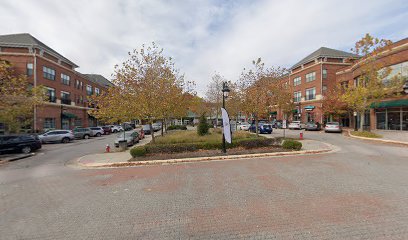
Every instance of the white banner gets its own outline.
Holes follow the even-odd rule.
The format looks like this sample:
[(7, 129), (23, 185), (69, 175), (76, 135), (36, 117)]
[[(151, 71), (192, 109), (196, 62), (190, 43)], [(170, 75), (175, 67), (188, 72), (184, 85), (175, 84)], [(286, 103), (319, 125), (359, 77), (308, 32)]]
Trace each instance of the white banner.
[(223, 129), (224, 135), (226, 142), (230, 143), (232, 142), (231, 129), (229, 118), (227, 111), (223, 108), (221, 108), (222, 113), (223, 125)]
[(282, 128), (285, 129), (287, 128), (287, 120), (283, 120), (282, 124)]

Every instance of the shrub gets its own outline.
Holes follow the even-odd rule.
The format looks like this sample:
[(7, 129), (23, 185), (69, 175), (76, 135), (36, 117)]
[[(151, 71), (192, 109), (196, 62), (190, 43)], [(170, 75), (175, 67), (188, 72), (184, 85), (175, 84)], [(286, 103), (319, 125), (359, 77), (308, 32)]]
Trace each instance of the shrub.
[(143, 146), (137, 146), (139, 147), (135, 147), (130, 150), (130, 153), (133, 158), (137, 157), (141, 157), (145, 155), (146, 153), (146, 148)]
[(203, 136), (207, 134), (208, 134), (209, 128), (207, 121), (204, 114), (202, 115), (201, 115), (198, 127), (197, 128), (197, 133), (199, 136)]
[(302, 143), (298, 141), (294, 140), (285, 140), (282, 145), (283, 148), (286, 149), (300, 150), (302, 147)]
[(187, 126), (183, 125), (170, 125), (172, 126), (168, 126), (167, 129), (168, 130), (187, 130)]

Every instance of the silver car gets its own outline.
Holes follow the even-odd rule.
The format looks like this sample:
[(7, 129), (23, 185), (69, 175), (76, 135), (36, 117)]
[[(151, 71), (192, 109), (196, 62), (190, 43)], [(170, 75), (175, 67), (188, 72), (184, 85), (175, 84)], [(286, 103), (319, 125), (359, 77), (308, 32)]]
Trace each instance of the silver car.
[(140, 138), (140, 136), (138, 132), (136, 131), (128, 131), (130, 132), (120, 133), (117, 135), (117, 139), (114, 142), (115, 147), (119, 147), (119, 142), (122, 141), (126, 140), (128, 146), (131, 146), (139, 142)]
[(104, 131), (102, 127), (90, 127), (90, 128), (92, 132), (92, 136), (100, 137), (100, 136), (104, 134)]
[(52, 130), (40, 135), (38, 135), (38, 136), (42, 143), (53, 142), (58, 142), (67, 143), (75, 139), (73, 132), (70, 130)]
[(340, 133), (342, 132), (342, 128), (339, 123), (340, 122), (328, 122), (325, 126), (325, 132), (335, 132)]

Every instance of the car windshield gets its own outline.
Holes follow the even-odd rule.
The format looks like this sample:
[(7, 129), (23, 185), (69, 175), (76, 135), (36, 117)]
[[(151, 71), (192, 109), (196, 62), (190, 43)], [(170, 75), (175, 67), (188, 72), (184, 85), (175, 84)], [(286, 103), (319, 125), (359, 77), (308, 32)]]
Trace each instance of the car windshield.
[[(126, 138), (131, 136), (133, 132), (125, 132), (125, 134)], [(120, 133), (116, 136), (119, 138), (123, 138), (124, 134), (122, 133)]]

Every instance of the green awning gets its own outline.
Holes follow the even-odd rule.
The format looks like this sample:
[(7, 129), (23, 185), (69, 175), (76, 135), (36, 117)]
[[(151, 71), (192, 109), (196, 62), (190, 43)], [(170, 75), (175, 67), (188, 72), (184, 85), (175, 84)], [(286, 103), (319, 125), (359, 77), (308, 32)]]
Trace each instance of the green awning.
[(307, 106), (305, 106), (304, 109), (308, 109), (312, 110), (316, 107), (315, 106), (309, 105)]
[(62, 115), (63, 118), (77, 118), (77, 116), (75, 114), (67, 112), (63, 112)]
[(277, 114), (277, 111), (273, 111), (275, 112), (270, 112), (271, 115)]
[(371, 104), (370, 108), (382, 108), (399, 107), (408, 107), (408, 99), (400, 99), (398, 100), (388, 101), (376, 103)]

